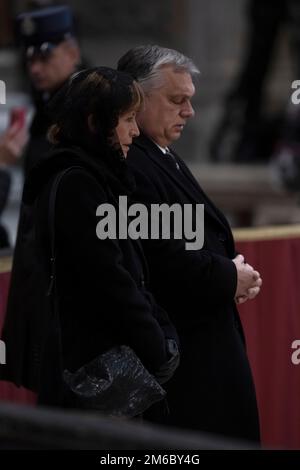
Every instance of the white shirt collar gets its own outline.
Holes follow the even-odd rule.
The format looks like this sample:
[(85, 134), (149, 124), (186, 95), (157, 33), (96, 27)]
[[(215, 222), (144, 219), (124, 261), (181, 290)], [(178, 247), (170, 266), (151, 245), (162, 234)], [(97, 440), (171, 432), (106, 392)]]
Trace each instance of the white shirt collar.
[(166, 154), (167, 152), (171, 152), (170, 151), (168, 147), (162, 147), (154, 141), (153, 141), (158, 148), (162, 151), (162, 153)]

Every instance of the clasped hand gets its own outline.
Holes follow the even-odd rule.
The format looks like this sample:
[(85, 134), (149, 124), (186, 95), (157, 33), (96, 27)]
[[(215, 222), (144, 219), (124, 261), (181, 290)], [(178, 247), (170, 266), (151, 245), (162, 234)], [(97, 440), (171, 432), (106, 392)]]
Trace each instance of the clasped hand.
[(249, 300), (253, 299), (259, 294), (262, 284), (262, 280), (259, 272), (255, 270), (252, 266), (245, 262), (243, 255), (237, 255), (233, 260), (237, 270), (237, 286), (235, 295), (235, 299), (236, 303), (241, 304)]

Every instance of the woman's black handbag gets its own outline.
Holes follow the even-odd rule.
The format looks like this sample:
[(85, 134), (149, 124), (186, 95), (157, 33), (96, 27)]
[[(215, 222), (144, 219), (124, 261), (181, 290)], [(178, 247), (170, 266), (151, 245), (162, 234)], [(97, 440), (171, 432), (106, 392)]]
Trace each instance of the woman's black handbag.
[[(154, 403), (164, 398), (166, 393), (154, 376), (149, 373), (135, 353), (129, 346), (121, 345), (112, 348), (101, 354), (89, 363), (74, 372), (62, 369), (63, 389), (64, 401), (71, 407), (87, 409), (95, 409), (110, 416), (125, 417), (133, 417), (142, 413)], [(48, 294), (51, 299), (52, 309), (56, 319), (56, 334), (60, 337), (60, 329), (59, 314), (56, 301), (56, 293), (55, 238), (55, 204), (57, 189), (62, 178), (67, 172), (76, 167), (72, 167), (57, 175), (50, 196), (48, 220), (51, 244), (51, 279)]]

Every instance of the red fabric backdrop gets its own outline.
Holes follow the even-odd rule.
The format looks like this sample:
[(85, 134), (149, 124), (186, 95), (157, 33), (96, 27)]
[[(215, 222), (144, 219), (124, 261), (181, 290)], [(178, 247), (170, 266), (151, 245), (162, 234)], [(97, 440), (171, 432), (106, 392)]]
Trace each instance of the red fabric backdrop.
[[(35, 395), (31, 392), (23, 388), (19, 388), (11, 383), (3, 381), (0, 381), (0, 400), (7, 400), (9, 401), (27, 404), (34, 404), (36, 401)], [(10, 276), (9, 272), (0, 273), (0, 331), (1, 333), (4, 319), (4, 313), (6, 309), (7, 295), (9, 286)], [(4, 367), (4, 365), (0, 364), (0, 367)]]
[(291, 356), (294, 351), (291, 347), (293, 341), (300, 338), (300, 238), (248, 241), (238, 242), (238, 250), (244, 255), (247, 262), (259, 270), (263, 279), (263, 287), (261, 293), (255, 300), (247, 302), (239, 307), (242, 321), (245, 328), (248, 352), (254, 376), (258, 398), (261, 426), (262, 440), (265, 445), (289, 448), (300, 448), (300, 365), (294, 365), (291, 360)]

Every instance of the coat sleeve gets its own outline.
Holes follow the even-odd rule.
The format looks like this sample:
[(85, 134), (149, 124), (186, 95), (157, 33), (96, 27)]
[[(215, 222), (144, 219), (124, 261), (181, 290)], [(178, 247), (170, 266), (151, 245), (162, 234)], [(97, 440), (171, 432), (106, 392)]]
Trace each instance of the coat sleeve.
[[(152, 279), (158, 277), (168, 279), (168, 285), (172, 286), (172, 290), (169, 294), (173, 296), (178, 292), (184, 292), (195, 305), (200, 304), (204, 297), (214, 303), (232, 302), (236, 291), (237, 283), (237, 273), (235, 265), (231, 259), (208, 250), (202, 249), (193, 251), (185, 250), (185, 239), (157, 240), (143, 240), (143, 246), (148, 260), (151, 265), (151, 271)], [(151, 174), (151, 170), (144, 172), (140, 171), (134, 166), (134, 172), (137, 188), (135, 195), (136, 200), (143, 203), (149, 207), (153, 203), (160, 204), (168, 201), (168, 196), (156, 181), (155, 176)]]
[(91, 316), (103, 317), (103, 324), (108, 322), (118, 333), (124, 343), (132, 347), (148, 369), (153, 372), (159, 368), (167, 359), (165, 338), (162, 329), (153, 314), (152, 306), (129, 272), (125, 267), (119, 239), (110, 239), (100, 240), (96, 234), (96, 226), (100, 219), (96, 215), (96, 210), (99, 205), (108, 202), (106, 194), (96, 180), (86, 172), (81, 170), (74, 170), (65, 176), (58, 191), (56, 207), (56, 222), (57, 242), (65, 259), (70, 260), (68, 270), (72, 270), (72, 276), (77, 271), (81, 281), (78, 285), (82, 286), (82, 293), (73, 293), (77, 296), (85, 296), (85, 302), (89, 307), (84, 320), (97, 325)]

